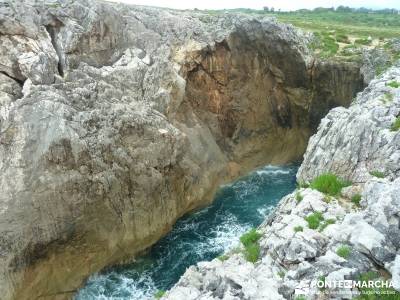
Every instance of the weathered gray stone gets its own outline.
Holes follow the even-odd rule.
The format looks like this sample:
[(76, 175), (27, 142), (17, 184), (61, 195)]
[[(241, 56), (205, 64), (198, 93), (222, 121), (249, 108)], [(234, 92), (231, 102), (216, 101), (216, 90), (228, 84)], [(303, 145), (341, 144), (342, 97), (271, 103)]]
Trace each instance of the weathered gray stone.
[[(308, 299), (353, 299), (358, 293), (357, 289), (330, 288), (324, 289), (324, 297), (312, 283), (324, 277), (326, 281), (347, 280), (357, 280), (361, 274), (371, 271), (384, 270), (391, 274), (394, 287), (400, 291), (399, 259), (400, 193), (399, 160), (400, 154), (399, 131), (393, 132), (388, 129), (395, 116), (399, 114), (400, 96), (397, 90), (388, 89), (385, 84), (394, 79), (398, 80), (399, 68), (390, 70), (379, 79), (375, 79), (348, 109), (342, 108), (333, 109), (322, 122), (317, 133), (311, 139), (303, 162), (298, 173), (299, 180), (308, 181), (318, 175), (329, 171), (357, 183), (344, 189), (338, 197), (328, 197), (315, 190), (302, 188), (283, 198), (274, 212), (258, 229), (262, 236), (259, 242), (262, 256), (253, 266), (255, 271), (250, 274), (246, 284), (259, 280), (261, 276), (256, 270), (263, 269), (265, 274), (272, 274), (271, 281), (267, 287), (271, 293), (277, 293), (287, 299), (292, 299), (295, 293), (304, 293)], [(183, 286), (189, 291), (195, 288), (188, 283), (191, 276), (196, 276), (197, 283), (205, 280), (201, 274), (206, 263), (199, 263), (197, 267), (190, 272), (186, 272), (165, 298), (172, 299), (176, 290)], [(207, 263), (215, 266), (215, 274), (242, 264), (235, 253), (224, 263)], [(310, 229), (304, 218), (314, 212), (320, 212), (324, 219), (317, 230)], [(370, 175), (367, 171), (378, 168), (387, 175), (383, 180)], [(380, 101), (383, 91), (393, 92), (393, 99), (388, 103)], [(358, 193), (362, 195), (361, 208), (351, 203), (351, 197)], [(350, 249), (349, 257), (342, 257), (337, 254), (337, 250), (344, 245)], [(333, 220), (334, 224), (322, 226), (327, 219)], [(303, 226), (303, 231), (294, 232), (295, 226)], [(277, 270), (285, 271), (281, 279)], [(237, 273), (246, 274), (237, 266)], [(256, 286), (254, 293), (264, 288)], [(196, 290), (202, 295), (209, 291)], [(213, 276), (207, 276), (208, 283)]]

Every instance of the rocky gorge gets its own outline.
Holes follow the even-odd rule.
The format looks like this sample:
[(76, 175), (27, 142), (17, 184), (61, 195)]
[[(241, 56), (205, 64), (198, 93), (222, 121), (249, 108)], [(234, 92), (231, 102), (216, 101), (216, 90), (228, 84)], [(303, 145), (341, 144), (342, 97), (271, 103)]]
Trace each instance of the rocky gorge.
[[(261, 256), (254, 264), (246, 260), (241, 250), (228, 252), (222, 259), (215, 259), (210, 262), (201, 262), (189, 268), (179, 281), (162, 299), (291, 299), (304, 294), (309, 299), (353, 299), (361, 293), (358, 288), (352, 288), (317, 286), (310, 283), (319, 281), (332, 282), (341, 280), (376, 279), (365, 277), (371, 275), (391, 281), (395, 290), (400, 291), (400, 231), (400, 134), (391, 127), (400, 114), (400, 89), (390, 87), (391, 82), (400, 80), (400, 67), (393, 68), (370, 84), (355, 100), (348, 109), (341, 107), (331, 110), (321, 122), (318, 131), (310, 140), (301, 166), (297, 174), (300, 185), (296, 191), (283, 198), (273, 214), (259, 227)], [(349, 181), (339, 194), (332, 197), (307, 185), (314, 178), (327, 172), (338, 174)], [(370, 296), (379, 299), (398, 299), (399, 294), (390, 296), (382, 294)], [(315, 227), (311, 219), (317, 216)]]
[[(210, 203), (218, 186), (262, 165), (292, 162), (302, 158), (309, 139), (330, 109), (337, 106), (349, 106), (353, 98), (365, 85), (360, 63), (317, 60), (308, 48), (309, 35), (273, 19), (235, 14), (211, 15), (203, 12), (170, 10), (86, 0), (60, 1), (6, 1), (0, 3), (0, 291), (3, 299), (70, 299), (88, 276), (110, 265), (130, 260), (161, 238), (181, 215)], [(399, 112), (399, 94), (384, 84), (390, 80), (399, 80), (396, 68), (380, 79), (373, 81), (349, 109), (335, 108), (323, 120), (310, 142), (298, 175), (299, 182), (308, 181), (324, 172), (331, 171), (353, 182), (354, 186), (347, 189), (350, 196), (354, 189), (363, 194), (362, 209), (340, 206), (340, 199), (326, 203), (322, 194), (310, 189), (300, 190), (304, 198), (298, 206), (294, 194), (284, 197), (275, 213), (260, 229), (265, 234), (260, 243), (264, 252), (262, 263), (251, 265), (235, 254), (225, 262), (214, 261), (191, 268), (165, 297), (172, 299), (207, 297), (233, 297), (255, 299), (274, 295), (289, 297), (298, 283), (308, 274), (315, 275), (321, 257), (327, 275), (345, 265), (346, 275), (378, 265), (392, 274), (399, 271), (396, 261), (398, 225), (399, 134), (388, 129)], [(306, 230), (294, 235), (291, 225), (305, 226), (303, 217), (316, 209), (324, 214), (341, 219), (321, 233)], [(328, 250), (349, 241), (356, 246), (355, 261), (343, 262), (334, 257)], [(358, 241), (349, 231), (355, 219), (362, 230), (376, 230), (376, 239)], [(373, 180), (368, 171), (383, 171), (387, 179)], [(239, 276), (240, 284), (228, 276), (214, 276), (217, 271)], [(283, 280), (277, 280), (276, 273), (283, 268), (288, 271)], [(323, 235), (336, 225), (337, 231)]]

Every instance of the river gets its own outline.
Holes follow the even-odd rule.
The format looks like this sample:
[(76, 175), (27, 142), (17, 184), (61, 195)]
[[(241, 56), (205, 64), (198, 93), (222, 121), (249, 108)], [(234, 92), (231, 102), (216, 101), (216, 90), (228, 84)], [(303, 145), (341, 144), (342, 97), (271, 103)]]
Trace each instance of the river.
[(189, 266), (201, 261), (213, 259), (238, 244), (240, 236), (253, 227), (257, 227), (274, 208), (277, 204), (281, 197), (291, 192), (295, 187), (295, 176), (298, 166), (293, 164), (285, 166), (266, 166), (251, 173), (228, 185), (222, 186), (216, 194), (214, 202), (209, 206), (201, 210), (183, 217), (177, 221), (172, 231), (154, 245), (147, 254), (139, 258), (133, 263), (127, 265), (113, 267), (90, 277), (86, 284), (75, 296), (75, 300), (136, 300), (153, 299), (153, 295), (159, 290), (166, 290), (172, 287)]

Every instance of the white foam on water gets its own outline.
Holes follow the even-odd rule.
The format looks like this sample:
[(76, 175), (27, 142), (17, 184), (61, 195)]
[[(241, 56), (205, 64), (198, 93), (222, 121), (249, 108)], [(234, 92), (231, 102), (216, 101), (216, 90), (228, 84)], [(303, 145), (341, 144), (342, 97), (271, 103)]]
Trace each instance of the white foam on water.
[(259, 214), (264, 218), (266, 217), (273, 211), (274, 207), (275, 206), (265, 206), (267, 207), (262, 207), (257, 209), (258, 214)]
[[(77, 300), (141, 300), (154, 299), (154, 294), (158, 291), (150, 275), (145, 273), (140, 276), (138, 280), (136, 280), (127, 277), (122, 274), (114, 273), (104, 275), (96, 274), (90, 277), (88, 281), (88, 285), (77, 294), (75, 298)], [(112, 285), (115, 287), (111, 294), (106, 292), (105, 287), (108, 285)], [(112, 278), (118, 278), (118, 285)]]
[[(218, 224), (210, 227), (208, 232), (204, 232), (205, 225), (202, 214), (209, 214), (210, 206), (195, 213), (190, 217), (177, 223), (173, 230), (173, 234), (170, 236), (172, 244), (166, 246), (169, 253), (165, 259), (172, 257), (178, 252), (183, 252), (179, 259), (183, 260), (195, 257), (202, 261), (211, 253), (221, 253), (226, 252), (235, 247), (239, 244), (239, 237), (246, 232), (251, 229), (251, 226), (242, 224), (236, 216), (228, 211), (221, 208), (213, 217), (218, 219)], [(88, 280), (88, 284), (76, 294), (76, 300), (143, 300), (154, 299), (154, 295), (158, 290), (151, 276), (153, 272), (162, 271), (162, 264), (156, 262), (140, 274), (136, 273), (135, 269), (126, 273), (112, 272), (105, 274), (98, 274), (93, 276)], [(250, 180), (239, 181), (225, 185), (232, 187), (235, 192), (236, 201), (249, 201), (247, 196), (257, 192), (261, 185), (259, 184), (264, 180), (263, 176), (273, 176), (274, 183), (284, 180), (281, 175), (288, 175), (295, 171), (293, 168), (282, 168), (278, 166), (267, 166), (254, 172), (255, 176)], [(272, 205), (265, 204), (256, 209), (257, 214), (263, 218), (267, 217), (275, 207)], [(187, 236), (186, 231), (196, 236), (196, 242), (185, 240), (181, 236)], [(172, 269), (179, 268), (178, 264), (172, 266)]]
[(262, 175), (285, 175), (290, 174), (291, 170), (289, 169), (283, 169), (276, 167), (270, 166), (268, 166), (259, 170), (255, 171), (255, 173), (261, 176)]

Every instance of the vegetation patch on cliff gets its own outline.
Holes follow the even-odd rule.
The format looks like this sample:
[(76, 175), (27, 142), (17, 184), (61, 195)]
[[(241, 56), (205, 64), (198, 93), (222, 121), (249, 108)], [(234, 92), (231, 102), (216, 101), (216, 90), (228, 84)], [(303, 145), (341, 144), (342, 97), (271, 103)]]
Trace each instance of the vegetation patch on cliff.
[(260, 247), (258, 243), (258, 241), (261, 237), (262, 235), (255, 230), (257, 229), (251, 229), (250, 231), (244, 234), (240, 237), (240, 240), (244, 247), (245, 248), (244, 253), (246, 259), (250, 262), (255, 262), (258, 260), (260, 253)]
[(400, 128), (400, 117), (397, 117), (396, 119), (391, 126), (391, 131), (398, 131)]
[(339, 195), (342, 189), (343, 188), (352, 184), (349, 181), (343, 180), (331, 173), (326, 173), (317, 177), (310, 183), (310, 187), (323, 193), (331, 196), (335, 196)]

